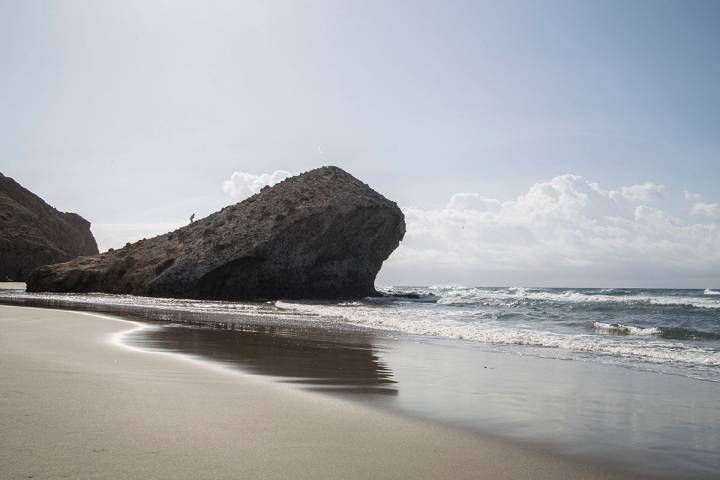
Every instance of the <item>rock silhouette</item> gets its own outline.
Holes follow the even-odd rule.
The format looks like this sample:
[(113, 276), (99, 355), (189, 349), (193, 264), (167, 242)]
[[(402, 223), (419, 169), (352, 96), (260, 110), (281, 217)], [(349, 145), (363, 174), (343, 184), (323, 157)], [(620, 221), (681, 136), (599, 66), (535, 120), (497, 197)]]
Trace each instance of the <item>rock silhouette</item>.
[(38, 266), (67, 261), (82, 255), (96, 255), (99, 250), (90, 229), (90, 223), (75, 213), (60, 212), (12, 179), (0, 173), (0, 281), (25, 281), (31, 272)]
[(98, 292), (205, 299), (356, 298), (375, 294), (374, 280), (383, 262), (398, 245), (405, 233), (404, 217), (398, 206), (340, 168), (322, 167), (288, 179), (245, 200), (172, 232), (93, 257), (84, 257), (65, 263), (42, 267), (34, 271), (28, 282), (28, 291), (75, 292)]

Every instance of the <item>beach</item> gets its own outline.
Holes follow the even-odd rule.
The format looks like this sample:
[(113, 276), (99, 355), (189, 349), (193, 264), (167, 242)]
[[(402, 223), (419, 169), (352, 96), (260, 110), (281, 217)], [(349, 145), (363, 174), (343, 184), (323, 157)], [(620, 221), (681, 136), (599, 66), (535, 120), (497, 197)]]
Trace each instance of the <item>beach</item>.
[(720, 480), (720, 89), (720, 1), (457, 1), (440, 2), (284, 1), (0, 1), (0, 51), (4, 60), (0, 178), (0, 479), (237, 479)]
[(103, 315), (2, 305), (0, 311), (0, 378), (3, 386), (0, 428), (9, 433), (0, 437), (0, 460), (4, 478), (581, 478), (632, 478), (531, 448), (385, 412), (245, 374), (187, 356), (147, 352), (121, 345), (119, 336), (142, 325)]

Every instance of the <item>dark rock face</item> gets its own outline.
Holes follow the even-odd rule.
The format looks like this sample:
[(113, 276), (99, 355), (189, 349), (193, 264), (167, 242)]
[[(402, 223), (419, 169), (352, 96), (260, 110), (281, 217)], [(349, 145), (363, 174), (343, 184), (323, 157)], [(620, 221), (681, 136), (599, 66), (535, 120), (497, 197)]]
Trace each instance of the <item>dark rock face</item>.
[(12, 280), (17, 281), (24, 281), (37, 266), (67, 261), (82, 255), (96, 255), (99, 250), (90, 229), (90, 223), (77, 214), (60, 212), (46, 203), (41, 198), (24, 188), (12, 179), (0, 173), (0, 281)]
[(405, 233), (404, 217), (398, 206), (338, 167), (322, 167), (288, 179), (249, 198), (175, 231), (129, 245), (119, 250), (36, 269), (28, 282), (28, 291), (128, 293), (138, 295), (212, 299), (342, 298), (375, 295), (374, 280), (383, 262), (398, 245)]

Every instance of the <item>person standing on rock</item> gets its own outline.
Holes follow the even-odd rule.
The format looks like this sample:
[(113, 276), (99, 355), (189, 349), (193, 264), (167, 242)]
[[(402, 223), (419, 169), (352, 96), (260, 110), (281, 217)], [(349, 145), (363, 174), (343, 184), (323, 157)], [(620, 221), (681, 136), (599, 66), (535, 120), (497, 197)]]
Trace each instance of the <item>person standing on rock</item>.
[(190, 223), (193, 223), (194, 222), (195, 214), (193, 213), (190, 217)]

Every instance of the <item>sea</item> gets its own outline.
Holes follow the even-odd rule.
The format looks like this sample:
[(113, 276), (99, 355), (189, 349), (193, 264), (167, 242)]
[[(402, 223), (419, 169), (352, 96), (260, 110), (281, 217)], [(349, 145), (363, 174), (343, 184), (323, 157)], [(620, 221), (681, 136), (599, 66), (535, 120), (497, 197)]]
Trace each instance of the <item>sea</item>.
[(257, 375), (424, 419), (523, 442), (533, 446), (638, 473), (676, 478), (720, 478), (720, 288), (688, 289), (478, 287), (444, 286), (393, 286), (380, 289), (381, 296), (352, 301), (297, 301), (231, 302), (137, 297), (126, 295), (27, 293), (21, 290), (0, 290), (0, 303), (105, 312), (147, 323), (148, 328), (128, 335), (123, 341), (133, 347), (170, 351), (218, 362)]
[(362, 301), (326, 304), (290, 302), (275, 302), (278, 308), (365, 327), (426, 337), (461, 340), (500, 347), (508, 352), (603, 363), (684, 376), (716, 382), (720, 381), (720, 289), (538, 288), (470, 288), (451, 286), (429, 287), (392, 287), (384, 290), (386, 297), (368, 298)]

